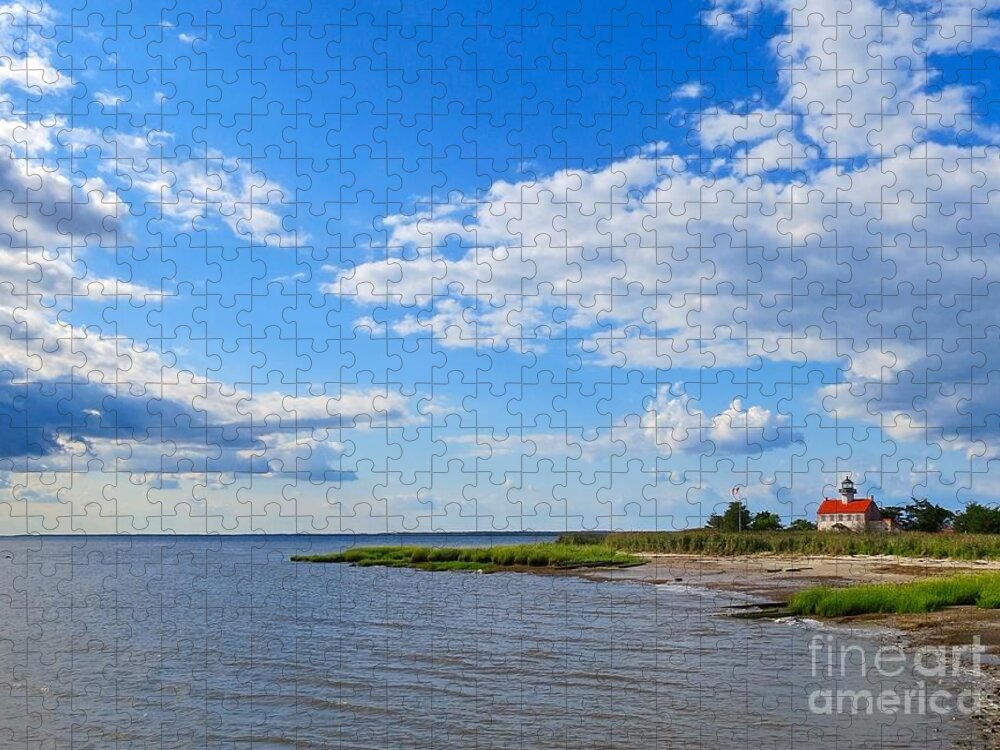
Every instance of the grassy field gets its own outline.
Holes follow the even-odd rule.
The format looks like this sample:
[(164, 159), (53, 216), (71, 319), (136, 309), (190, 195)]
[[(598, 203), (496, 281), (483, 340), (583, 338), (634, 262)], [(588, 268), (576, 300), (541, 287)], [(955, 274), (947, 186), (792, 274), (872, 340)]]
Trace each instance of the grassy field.
[(360, 547), (340, 552), (312, 555), (298, 555), (291, 558), (295, 562), (330, 563), (348, 563), (360, 566), (406, 567), (427, 570), (482, 570), (489, 573), (506, 568), (570, 568), (608, 566), (621, 567), (642, 564), (642, 558), (598, 544), (537, 543), (488, 547), (447, 547), (401, 546)]
[(954, 576), (901, 584), (871, 584), (839, 588), (819, 587), (807, 589), (792, 596), (788, 608), (793, 614), (832, 617), (877, 613), (919, 613), (937, 611), (949, 606), (972, 605), (988, 609), (1000, 609), (1000, 573)]
[(935, 534), (912, 532), (893, 534), (862, 534), (807, 531), (799, 532), (788, 531), (728, 533), (705, 530), (669, 532), (628, 532), (564, 534), (559, 541), (568, 545), (580, 541), (588, 545), (603, 544), (615, 550), (631, 553), (676, 553), (726, 556), (760, 554), (817, 555), (843, 556), (852, 555), (889, 555), (946, 559), (1000, 559), (1000, 535)]

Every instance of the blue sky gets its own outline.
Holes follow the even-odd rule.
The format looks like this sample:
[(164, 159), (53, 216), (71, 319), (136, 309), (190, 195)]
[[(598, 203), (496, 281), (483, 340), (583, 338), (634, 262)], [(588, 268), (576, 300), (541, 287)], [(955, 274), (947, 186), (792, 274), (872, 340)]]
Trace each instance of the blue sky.
[(4, 216), (0, 256), (0, 532), (197, 532), (620, 528), (700, 526), (738, 484), (753, 507), (808, 518), (845, 471), (887, 503), (923, 495), (951, 506), (998, 499), (997, 231), (989, 219), (1000, 183), (995, 71), (1000, 38), (995, 8), (961, 3), (721, 2), (592, 9), (517, 6), (271, 3), (253, 11), (235, 2), (192, 12), (150, 3), (77, 9), (59, 3), (0, 6), (0, 213)]

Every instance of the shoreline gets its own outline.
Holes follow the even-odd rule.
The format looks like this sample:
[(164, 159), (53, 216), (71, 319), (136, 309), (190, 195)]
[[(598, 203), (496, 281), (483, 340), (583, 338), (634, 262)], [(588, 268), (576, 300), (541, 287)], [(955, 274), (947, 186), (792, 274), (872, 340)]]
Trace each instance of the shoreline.
[[(1000, 561), (975, 561), (901, 557), (888, 555), (851, 557), (765, 554), (738, 556), (659, 553), (642, 555), (647, 562), (631, 568), (566, 571), (595, 581), (627, 581), (657, 585), (685, 585), (697, 588), (738, 593), (747, 597), (747, 606), (739, 609), (741, 614), (758, 607), (785, 602), (797, 591), (814, 586), (844, 586), (863, 583), (900, 583), (929, 577), (1000, 570)], [(984, 710), (971, 718), (985, 744), (968, 747), (1000, 749), (1000, 619), (996, 611), (964, 606), (918, 614), (874, 614), (827, 618), (810, 618), (826, 626), (858, 630), (863, 634), (878, 637), (890, 634), (900, 634), (908, 647), (968, 645), (977, 634), (987, 650), (987, 663), (983, 664)], [(766, 609), (761, 609), (761, 618), (786, 623), (788, 618), (770, 616)], [(735, 616), (736, 610), (723, 615)]]
[[(987, 651), (981, 672), (976, 674), (983, 693), (980, 713), (968, 715), (967, 732), (978, 736), (978, 743), (968, 744), (964, 729), (954, 750), (1000, 750), (1000, 623), (996, 609), (960, 605), (918, 614), (864, 614), (845, 616), (796, 616), (786, 604), (795, 593), (815, 587), (841, 588), (857, 584), (896, 584), (959, 577), (965, 574), (1000, 573), (1000, 559), (966, 559), (959, 557), (910, 556), (908, 547), (903, 554), (852, 555), (838, 550), (820, 553), (749, 551), (740, 554), (714, 553), (622, 551), (589, 541), (572, 544), (542, 543), (495, 547), (360, 547), (344, 551), (292, 556), (291, 563), (330, 563), (476, 573), (506, 573), (576, 577), (597, 582), (625, 582), (675, 586), (739, 595), (743, 603), (719, 609), (716, 615), (767, 621), (788, 626), (831, 627), (849, 636), (872, 640), (889, 640), (909, 650), (927, 646), (969, 646), (975, 635)], [(978, 603), (978, 595), (971, 597), (965, 588), (953, 589), (949, 580), (940, 584), (940, 602)], [(833, 608), (826, 611), (872, 611), (870, 606)], [(948, 676), (968, 681), (973, 673)]]

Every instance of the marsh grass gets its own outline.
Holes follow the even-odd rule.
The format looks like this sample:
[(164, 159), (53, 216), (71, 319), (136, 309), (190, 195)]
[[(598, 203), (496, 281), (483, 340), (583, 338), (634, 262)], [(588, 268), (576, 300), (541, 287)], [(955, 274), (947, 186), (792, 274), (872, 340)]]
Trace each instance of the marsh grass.
[(989, 609), (1000, 608), (1000, 573), (952, 576), (899, 584), (868, 584), (843, 588), (817, 587), (805, 590), (793, 595), (789, 603), (789, 610), (795, 614), (834, 617), (878, 613), (921, 613), (937, 611), (950, 606), (972, 605)]
[(805, 531), (793, 531), (729, 533), (706, 530), (670, 532), (614, 532), (603, 536), (603, 543), (613, 549), (629, 552), (696, 554), (725, 556), (763, 554), (816, 555), (844, 556), (855, 555), (888, 555), (945, 559), (1000, 559), (1000, 535), (942, 534), (911, 532), (892, 534), (881, 533), (863, 534)]
[[(935, 534), (912, 532), (896, 534), (866, 534), (796, 531), (726, 533), (707, 530), (669, 532), (574, 532), (563, 534), (554, 542), (486, 547), (447, 547), (405, 546), (361, 547), (335, 553), (293, 556), (292, 561), (309, 562), (348, 563), (363, 566), (409, 567), (430, 570), (496, 570), (504, 568), (560, 568), (638, 565), (643, 553), (666, 553), (728, 556), (761, 554), (847, 556), (856, 555), (893, 555), (901, 557), (971, 560), (978, 559), (1000, 559), (1000, 535)], [(1000, 601), (1000, 583), (983, 594), (983, 601)], [(911, 606), (933, 606), (935, 600), (929, 599), (926, 604), (915, 603)]]
[(505, 568), (537, 568), (622, 567), (642, 564), (642, 558), (597, 544), (538, 543), (489, 547), (447, 547), (401, 546), (360, 547), (340, 552), (312, 555), (296, 555), (291, 558), (293, 562), (334, 563), (348, 563), (363, 567), (372, 566), (405, 567), (427, 570), (481, 570), (491, 572)]

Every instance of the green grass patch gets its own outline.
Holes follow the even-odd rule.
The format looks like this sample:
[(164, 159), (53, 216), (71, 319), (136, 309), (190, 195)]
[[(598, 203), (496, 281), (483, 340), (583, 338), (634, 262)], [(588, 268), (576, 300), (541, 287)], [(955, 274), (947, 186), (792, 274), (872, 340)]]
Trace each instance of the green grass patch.
[(991, 609), (1000, 608), (1000, 573), (952, 576), (899, 584), (867, 584), (843, 588), (817, 587), (805, 590), (792, 596), (788, 607), (794, 614), (834, 617), (876, 613), (920, 613), (937, 611), (949, 606), (972, 605)]
[(360, 566), (408, 567), (429, 570), (482, 570), (489, 572), (512, 567), (540, 568), (619, 567), (636, 565), (644, 562), (641, 557), (598, 544), (537, 543), (488, 547), (446, 547), (400, 546), (360, 547), (340, 552), (311, 555), (296, 555), (291, 558), (293, 562), (334, 563), (348, 563)]
[(944, 534), (909, 532), (892, 534), (880, 533), (863, 534), (809, 531), (793, 531), (726, 533), (708, 530), (670, 532), (614, 532), (603, 536), (603, 544), (614, 549), (632, 553), (662, 553), (699, 554), (725, 556), (763, 554), (848, 556), (853, 555), (888, 555), (961, 560), (1000, 559), (1000, 535)]
[[(431, 570), (477, 570), (492, 571), (505, 568), (561, 568), (638, 565), (643, 553), (666, 553), (726, 556), (763, 554), (843, 556), (862, 555), (892, 555), (901, 557), (970, 560), (1000, 559), (1000, 535), (933, 534), (913, 532), (894, 534), (865, 534), (799, 531), (725, 533), (708, 530), (670, 532), (572, 532), (561, 535), (556, 542), (485, 547), (451, 547), (403, 546), (361, 547), (334, 553), (293, 556), (295, 562), (347, 563), (363, 566), (409, 567)], [(984, 601), (1000, 601), (1000, 585), (983, 596)], [(912, 606), (935, 606), (933, 600)]]

